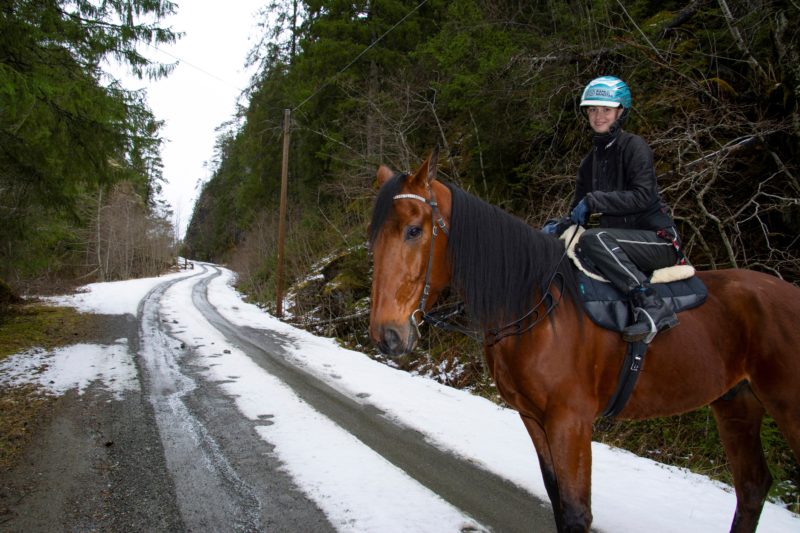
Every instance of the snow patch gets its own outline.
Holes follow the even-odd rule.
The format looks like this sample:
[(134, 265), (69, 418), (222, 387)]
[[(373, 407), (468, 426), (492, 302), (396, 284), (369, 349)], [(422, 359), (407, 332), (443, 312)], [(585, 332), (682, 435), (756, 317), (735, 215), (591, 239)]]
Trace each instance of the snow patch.
[(139, 390), (138, 374), (133, 360), (130, 355), (126, 339), (119, 339), (112, 345), (78, 344), (50, 351), (39, 348), (11, 356), (0, 362), (0, 384), (7, 385), (37, 384), (53, 394), (60, 395), (71, 389), (77, 389), (79, 394), (83, 393), (89, 385), (99, 382), (101, 386), (113, 393), (116, 399), (122, 399), (124, 392)]
[[(217, 381), (235, 400), (240, 412), (258, 424), (258, 433), (272, 445), (290, 473), (342, 531), (419, 530), (424, 523), (437, 530), (459, 530), (465, 518), (428, 491), (365, 450), (363, 444), (330, 423), (233, 346), (201, 316), (191, 304), (191, 281), (177, 284), (165, 294), (163, 316), (175, 324), (173, 334), (187, 344), (207, 366), (206, 378)], [(209, 285), (209, 300), (227, 320), (239, 325), (272, 330), (289, 338), (290, 359), (355, 401), (369, 402), (392, 418), (423, 433), (431, 443), (467, 458), (547, 500), (532, 444), (515, 412), (461, 391), (378, 364), (364, 354), (343, 349), (332, 341), (289, 326), (243, 300), (232, 287), (234, 274), (224, 269)], [(593, 443), (593, 498), (594, 528), (599, 531), (630, 532), (727, 532), (736, 506), (730, 487), (682, 469), (664, 465), (599, 443)], [(118, 391), (139, 386), (126, 344), (119, 342), (111, 346), (78, 345), (49, 353), (43, 351), (12, 357), (0, 364), (0, 383), (23, 379), (22, 374), (60, 393), (73, 387), (81, 391), (97, 380)], [(100, 313), (135, 313), (140, 301), (152, 287), (167, 279), (188, 276), (198, 270), (157, 278), (91, 285), (82, 296), (65, 298), (65, 304)], [(768, 502), (760, 520), (759, 533), (800, 531), (800, 517)], [(383, 521), (382, 515), (391, 516), (398, 498), (386, 497), (386, 493), (419, 502), (425, 500), (425, 506), (404, 518), (400, 526)]]
[(136, 315), (139, 303), (152, 288), (165, 281), (190, 276), (200, 271), (194, 270), (185, 270), (159, 277), (145, 278), (123, 281), (89, 284), (80, 288), (76, 294), (42, 298), (54, 305), (73, 307), (82, 312), (102, 314), (119, 315), (129, 314)]

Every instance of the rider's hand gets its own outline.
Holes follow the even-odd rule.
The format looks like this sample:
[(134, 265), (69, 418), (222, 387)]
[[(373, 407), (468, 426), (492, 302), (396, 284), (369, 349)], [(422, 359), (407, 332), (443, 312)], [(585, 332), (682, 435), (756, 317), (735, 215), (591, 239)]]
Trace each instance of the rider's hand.
[(553, 235), (557, 234), (558, 228), (558, 221), (554, 220), (550, 220), (542, 227), (541, 231), (547, 234)]
[(589, 214), (589, 210), (585, 197), (575, 206), (570, 215), (572, 222), (578, 225), (584, 225), (586, 222)]

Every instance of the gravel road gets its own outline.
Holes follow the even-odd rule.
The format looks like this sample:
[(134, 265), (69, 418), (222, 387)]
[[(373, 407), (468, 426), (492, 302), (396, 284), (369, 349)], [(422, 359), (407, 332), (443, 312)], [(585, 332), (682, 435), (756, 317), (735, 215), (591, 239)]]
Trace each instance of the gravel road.
[(137, 317), (116, 317), (108, 338), (127, 337), (130, 348), (135, 351), (141, 387), (118, 400), (98, 386), (79, 394), (71, 392), (57, 400), (51, 420), (41, 431), (19, 465), (2, 480), (0, 531), (334, 531), (333, 527), (321, 510), (294, 484), (269, 445), (256, 432), (255, 427), (270, 422), (247, 420), (217, 383), (207, 381), (191, 347), (183, 346), (172, 334), (177, 325), (160, 314), (161, 300), (173, 283), (194, 283), (192, 302), (213, 326), (261, 367), (290, 386), (301, 399), (489, 530), (506, 532), (555, 530), (550, 507), (508, 482), (430, 444), (417, 432), (397, 425), (368, 403), (354, 401), (288, 362), (285, 349), (287, 341), (274, 332), (238, 327), (226, 321), (206, 299), (206, 286), (220, 271), (208, 266), (190, 278), (168, 281), (157, 286), (142, 300)]

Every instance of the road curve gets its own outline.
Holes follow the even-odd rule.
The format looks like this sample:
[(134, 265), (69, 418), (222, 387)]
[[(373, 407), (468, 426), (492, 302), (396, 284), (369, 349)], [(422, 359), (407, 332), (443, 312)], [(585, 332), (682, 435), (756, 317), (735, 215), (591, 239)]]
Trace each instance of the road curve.
[(255, 433), (255, 423), (238, 413), (232, 400), (224, 395), (219, 387), (202, 379), (201, 370), (193, 362), (192, 351), (171, 335), (177, 325), (159, 314), (161, 298), (174, 283), (193, 283), (192, 302), (210, 324), (266, 371), (285, 383), (305, 402), (399, 468), (488, 529), (500, 532), (555, 531), (550, 505), (539, 500), (526, 491), (468, 461), (430, 445), (421, 433), (388, 420), (376, 406), (349, 398), (292, 363), (285, 347), (290, 341), (276, 332), (236, 326), (225, 319), (207, 299), (208, 283), (222, 272), (214, 266), (205, 266), (195, 276), (162, 283), (146, 295), (139, 308), (140, 348), (143, 383), (154, 409), (165, 452), (166, 461), (175, 484), (179, 507), (187, 529), (252, 531), (281, 530), (329, 531), (334, 529), (319, 508), (296, 487), (263, 440)]
[(176, 322), (163, 317), (160, 311), (160, 300), (168, 289), (177, 283), (198, 282), (205, 269), (192, 277), (169, 281), (159, 285), (149, 292), (139, 306), (140, 340), (139, 348), (142, 384), (150, 399), (163, 446), (168, 470), (174, 484), (178, 506), (186, 531), (335, 531), (324, 515), (295, 485), (272, 454), (272, 448), (256, 434), (252, 422), (244, 418), (214, 384), (205, 382), (192, 363), (192, 352), (171, 335)]

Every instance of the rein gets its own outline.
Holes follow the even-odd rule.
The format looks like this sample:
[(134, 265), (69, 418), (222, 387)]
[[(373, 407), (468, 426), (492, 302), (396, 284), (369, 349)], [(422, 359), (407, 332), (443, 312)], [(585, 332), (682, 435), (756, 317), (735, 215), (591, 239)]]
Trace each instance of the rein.
[[(556, 270), (548, 282), (547, 289), (540, 300), (524, 315), (516, 320), (501, 327), (489, 329), (487, 333), (493, 337), (486, 341), (486, 346), (492, 346), (504, 338), (510, 336), (518, 336), (531, 330), (549, 316), (550, 314), (560, 302), (562, 298), (564, 287), (564, 281), (563, 276)], [(560, 280), (559, 295), (556, 300), (551, 293), (551, 288), (556, 277)], [(531, 322), (523, 328), (521, 323), (531, 317)], [(538, 309), (543, 305), (546, 311), (540, 315)], [(557, 268), (561, 261), (556, 264)]]
[[(419, 326), (426, 322), (437, 328), (460, 333), (467, 335), (476, 340), (481, 340), (478, 332), (463, 327), (448, 321), (448, 319), (461, 313), (464, 307), (462, 302), (454, 305), (454, 310), (445, 313), (429, 314), (424, 310), (430, 293), (430, 282), (432, 274), (435, 240), (440, 228), (445, 235), (449, 235), (449, 230), (438, 208), (438, 204), (432, 189), (429, 184), (428, 189), (430, 200), (416, 194), (404, 193), (395, 195), (392, 200), (405, 199), (416, 200), (431, 206), (431, 220), (432, 234), (428, 262), (423, 291), (418, 307), (411, 313), (409, 320), (420, 337)], [(564, 252), (555, 266), (542, 298), (524, 315), (516, 320), (501, 327), (488, 329), (484, 338), (484, 342), (487, 347), (492, 346), (508, 336), (518, 336), (531, 330), (548, 316), (561, 301), (565, 287), (565, 282), (562, 274), (557, 271), (566, 254), (569, 247), (577, 232), (575, 232), (567, 245)], [(552, 285), (557, 278), (560, 282), (558, 299), (554, 298), (551, 292)], [(544, 305), (545, 312), (540, 315), (538, 309)], [(531, 318), (530, 323), (523, 327), (522, 323)], [(415, 319), (419, 313), (420, 320)]]

